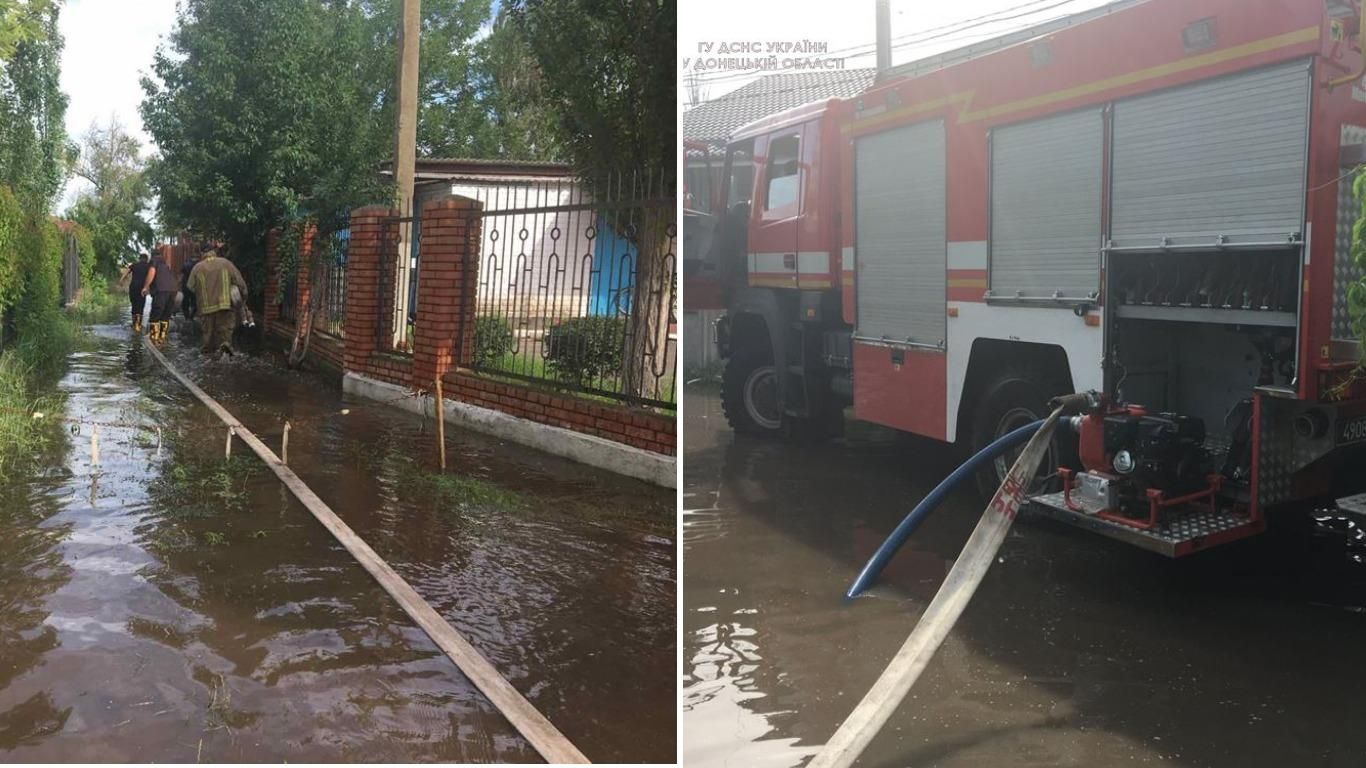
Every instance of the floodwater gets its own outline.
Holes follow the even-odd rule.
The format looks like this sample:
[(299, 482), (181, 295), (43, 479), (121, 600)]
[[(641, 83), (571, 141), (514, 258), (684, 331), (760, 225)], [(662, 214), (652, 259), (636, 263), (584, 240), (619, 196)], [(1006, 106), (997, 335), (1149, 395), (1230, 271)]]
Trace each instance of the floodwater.
[[(540, 762), (537, 754), (241, 442), (224, 459), (225, 428), (121, 328), (99, 327), (89, 348), (75, 354), (59, 387), (69, 394), (68, 417), (162, 426), (160, 456), (154, 433), (101, 428), (99, 466), (91, 466), (88, 425), (67, 437), (67, 454), (0, 490), (6, 501), (0, 509), (0, 761), (273, 762), (383, 761)], [(437, 480), (431, 422), (365, 401), (350, 401), (316, 375), (286, 372), (273, 358), (249, 356), (209, 363), (173, 333), (167, 355), (269, 444), (278, 444), (284, 418), (291, 420), (289, 462), (306, 482), (576, 745), (594, 761), (671, 761), (675, 753), (676, 681), (674, 494), (478, 435), (448, 429), (449, 475)]]
[[(1023, 513), (970, 606), (916, 686), (858, 765), (885, 768), (908, 766), (1359, 766), (1366, 759), (1366, 575), (1340, 541), (1283, 530), (1177, 562)], [(783, 768), (805, 764), (855, 706), (909, 634), (981, 514), (974, 497), (960, 494), (921, 527), (869, 594), (849, 604), (841, 598), (860, 568), (897, 521), (956, 464), (952, 451), (931, 441), (897, 440), (863, 427), (843, 441), (821, 446), (736, 438), (726, 427), (715, 393), (691, 387), (685, 392), (683, 714), (685, 763), (691, 768)]]

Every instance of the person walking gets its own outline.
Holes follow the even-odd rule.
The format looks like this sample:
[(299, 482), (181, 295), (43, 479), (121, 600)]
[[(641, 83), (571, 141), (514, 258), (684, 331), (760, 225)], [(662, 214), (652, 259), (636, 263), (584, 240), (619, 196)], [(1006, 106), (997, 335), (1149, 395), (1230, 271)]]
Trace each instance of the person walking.
[(169, 323), (174, 307), (174, 297), (177, 285), (177, 278), (174, 271), (166, 261), (163, 253), (159, 251), (152, 263), (149, 283), (152, 300), (151, 326), (149, 336), (153, 341), (164, 342), (169, 328)]
[(196, 295), (189, 287), (189, 277), (193, 269), (200, 261), (192, 255), (187, 257), (181, 271), (181, 309), (186, 320), (193, 321), (197, 313)]
[(205, 354), (223, 352), (232, 355), (234, 351), (231, 345), (236, 315), (231, 297), (234, 286), (244, 297), (247, 292), (247, 286), (240, 272), (232, 262), (218, 255), (216, 250), (210, 249), (191, 271), (187, 286), (196, 296), (201, 328), (204, 339), (201, 351)]
[(128, 290), (131, 310), (133, 329), (135, 333), (141, 333), (143, 313), (145, 303), (147, 278), (151, 267), (146, 253), (139, 253), (135, 261), (129, 267), (130, 276)]

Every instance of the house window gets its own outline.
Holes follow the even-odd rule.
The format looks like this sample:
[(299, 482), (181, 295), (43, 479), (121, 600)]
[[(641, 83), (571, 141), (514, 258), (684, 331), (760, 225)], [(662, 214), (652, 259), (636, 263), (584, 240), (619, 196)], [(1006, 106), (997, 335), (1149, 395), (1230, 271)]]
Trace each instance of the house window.
[(771, 140), (767, 169), (767, 191), (764, 210), (773, 210), (797, 205), (799, 190), (799, 135), (791, 135)]

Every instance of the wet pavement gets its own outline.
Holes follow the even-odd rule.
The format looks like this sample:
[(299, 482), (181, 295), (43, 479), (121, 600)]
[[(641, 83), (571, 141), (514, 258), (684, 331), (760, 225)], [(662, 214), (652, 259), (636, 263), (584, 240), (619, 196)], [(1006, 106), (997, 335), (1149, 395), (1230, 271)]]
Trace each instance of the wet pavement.
[[(1366, 759), (1366, 574), (1340, 546), (1291, 528), (1176, 562), (1024, 513), (978, 593), (915, 688), (858, 764), (862, 766), (1101, 766), (1134, 764), (1188, 766), (1358, 766)], [(972, 494), (959, 494), (921, 527), (869, 594), (848, 604), (841, 597), (861, 566), (898, 520), (958, 462), (948, 446), (856, 428), (846, 440), (820, 445), (737, 438), (727, 428), (714, 391), (688, 387), (684, 407), (684, 762), (691, 768), (802, 766), (856, 705), (915, 625), (982, 511)]]
[[(99, 467), (90, 464), (88, 425), (67, 436), (66, 452), (38, 462), (40, 469), (0, 488), (0, 761), (272, 762), (384, 761), (539, 762), (537, 755), (400, 609), (239, 441), (230, 463), (223, 458), (225, 428), (120, 328), (100, 326), (57, 386), (68, 394), (67, 416), (164, 428), (159, 455), (154, 432), (102, 428)], [(448, 429), (449, 475), (437, 477), (432, 426), (415, 416), (344, 396), (317, 375), (288, 372), (268, 355), (208, 363), (173, 333), (167, 356), (269, 444), (278, 445), (284, 418), (291, 422), (290, 466), (593, 761), (671, 761), (675, 753), (676, 689), (674, 494), (483, 436)]]

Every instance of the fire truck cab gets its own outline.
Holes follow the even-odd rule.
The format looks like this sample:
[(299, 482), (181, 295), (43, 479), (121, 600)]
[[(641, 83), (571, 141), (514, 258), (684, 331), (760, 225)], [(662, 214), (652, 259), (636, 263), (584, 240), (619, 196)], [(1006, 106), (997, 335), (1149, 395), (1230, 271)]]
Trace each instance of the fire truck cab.
[[(1047, 400), (1062, 393), (1094, 391), (1096, 404), (1057, 439), (1033, 499), (1039, 511), (1173, 557), (1260, 532), (1272, 509), (1325, 498), (1359, 505), (1366, 487), (1366, 389), (1357, 377), (1362, 348), (1349, 331), (1347, 287), (1362, 277), (1351, 256), (1351, 231), (1361, 208), (1352, 191), (1352, 171), (1366, 156), (1366, 88), (1359, 5), (1345, 0), (1123, 0), (982, 44), (894, 68), (858, 98), (813, 103), (745, 126), (729, 142), (709, 250), (695, 260), (722, 285), (727, 312), (715, 334), (725, 366), (722, 404), (735, 431), (754, 434), (833, 433), (850, 405), (856, 418), (976, 449), (1045, 414)], [(989, 494), (1009, 467), (1004, 458), (979, 481)]]

